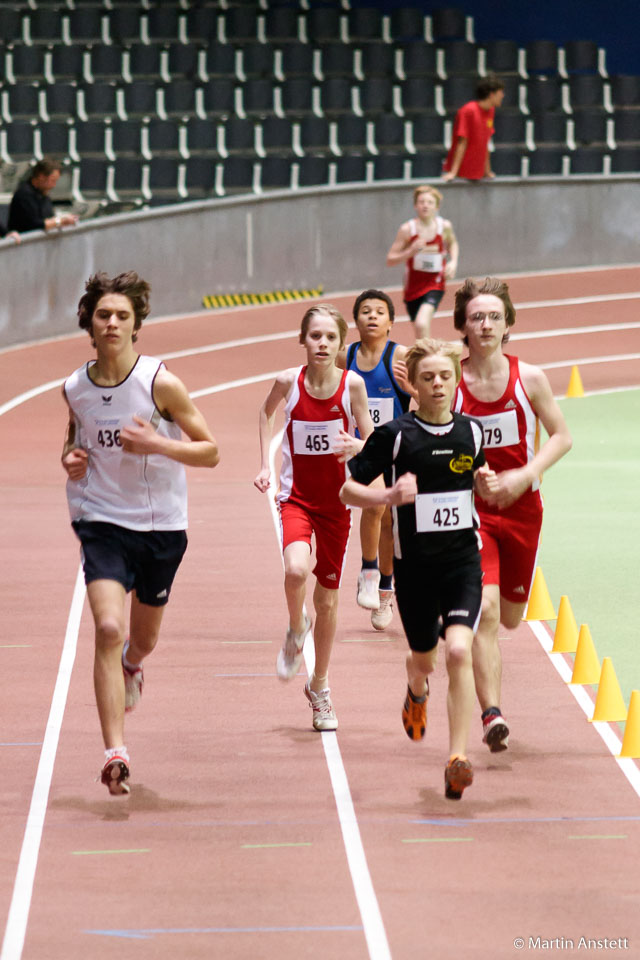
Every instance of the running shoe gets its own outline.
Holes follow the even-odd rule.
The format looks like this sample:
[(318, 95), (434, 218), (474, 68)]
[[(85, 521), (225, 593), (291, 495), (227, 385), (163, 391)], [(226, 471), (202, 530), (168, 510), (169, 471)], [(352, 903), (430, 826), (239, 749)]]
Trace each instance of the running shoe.
[(393, 604), (394, 590), (379, 590), (379, 606), (378, 610), (373, 610), (371, 614), (371, 623), (375, 630), (382, 631), (384, 630), (391, 624), (393, 616)]
[(454, 755), (450, 759), (445, 769), (444, 775), (445, 783), (445, 798), (459, 800), (462, 796), (463, 790), (473, 782), (473, 770), (470, 761), (461, 755)]
[(487, 743), (491, 752), (497, 753), (508, 749), (509, 728), (503, 716), (498, 708), (491, 708), (491, 712), (485, 713), (482, 718), (483, 726), (483, 742)]
[(132, 671), (123, 664), (123, 671), (125, 683), (125, 712), (130, 712), (136, 707), (140, 700), (144, 684), (144, 677), (142, 664)]
[(357, 588), (357, 601), (358, 605), (366, 609), (373, 610), (378, 610), (380, 605), (379, 589), (380, 577), (380, 571), (377, 569), (364, 569), (359, 572)]
[(277, 674), (280, 679), (284, 681), (290, 680), (298, 673), (302, 660), (304, 643), (311, 630), (311, 620), (305, 615), (305, 621), (303, 630), (300, 634), (296, 634), (290, 627), (287, 631), (285, 642), (278, 654), (276, 665)]
[(313, 716), (312, 720), (314, 729), (318, 731), (335, 731), (338, 727), (338, 720), (332, 705), (330, 697), (330, 689), (327, 688), (317, 693), (311, 690), (307, 682), (304, 689), (305, 694), (313, 711)]
[(426, 732), (427, 716), (427, 702), (429, 694), (428, 681), (427, 683), (427, 689), (424, 695), (420, 697), (416, 697), (408, 685), (406, 697), (402, 709), (402, 719), (404, 728), (410, 739), (417, 741), (424, 738)]
[(130, 793), (130, 788), (127, 782), (130, 776), (129, 763), (129, 758), (117, 753), (115, 753), (107, 759), (102, 769), (100, 777), (101, 782), (106, 785), (111, 795), (125, 795)]

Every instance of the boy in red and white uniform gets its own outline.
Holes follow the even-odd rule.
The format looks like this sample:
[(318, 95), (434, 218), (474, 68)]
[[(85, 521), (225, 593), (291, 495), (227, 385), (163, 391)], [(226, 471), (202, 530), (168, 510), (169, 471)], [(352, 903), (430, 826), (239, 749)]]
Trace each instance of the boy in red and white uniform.
[(476, 89), (476, 99), (461, 106), (455, 115), (451, 146), (444, 164), (443, 180), (450, 181), (457, 177), (470, 180), (491, 179), (496, 176), (491, 169), (489, 143), (494, 132), (495, 109), (501, 105), (505, 94), (503, 81), (496, 76), (490, 75), (479, 79)]
[[(493, 753), (507, 748), (509, 729), (500, 709), (502, 661), (498, 641), (499, 623), (512, 630), (519, 625), (527, 602), (535, 568), (542, 518), (542, 500), (539, 488), (541, 474), (567, 453), (573, 443), (562, 413), (553, 396), (546, 375), (538, 368), (503, 352), (509, 329), (515, 322), (515, 312), (506, 283), (491, 277), (479, 282), (469, 278), (455, 294), (454, 326), (462, 332), (470, 354), (462, 365), (462, 378), (455, 396), (453, 409), (473, 417), (482, 423), (486, 461), (499, 477), (496, 491), (480, 491), (475, 503), (480, 517), (481, 554), (484, 578), (482, 616), (472, 649), (476, 689), (482, 710), (483, 738)], [(539, 422), (549, 435), (544, 445), (539, 443)]]
[(336, 359), (345, 342), (348, 325), (333, 305), (321, 304), (309, 309), (301, 322), (300, 342), (307, 352), (307, 365), (285, 370), (276, 379), (260, 411), (259, 429), (261, 453), (261, 469), (253, 484), (263, 493), (270, 488), (269, 450), (277, 407), (284, 401), (286, 422), (283, 438), (280, 484), (277, 500), (280, 518), (285, 575), (285, 593), (289, 615), (289, 627), (276, 664), (278, 675), (283, 681), (293, 678), (300, 668), (306, 637), (311, 634), (311, 622), (304, 611), (307, 578), (311, 570), (311, 540), (315, 535), (316, 563), (313, 571), (317, 580), (313, 598), (316, 620), (313, 636), (315, 651), (315, 669), (304, 689), (313, 710), (313, 727), (319, 731), (336, 730), (338, 723), (331, 701), (328, 680), (329, 661), (337, 624), (338, 591), (351, 527), (351, 513), (340, 501), (339, 492), (346, 479), (346, 467), (340, 458), (345, 436), (353, 433), (356, 425), (364, 441), (373, 430), (363, 378), (353, 372), (336, 367)]
[(459, 247), (451, 222), (437, 215), (443, 196), (436, 188), (426, 185), (420, 185), (414, 189), (414, 205), (417, 215), (401, 225), (387, 255), (387, 266), (406, 264), (403, 297), (417, 338), (429, 337), (431, 320), (444, 294), (446, 280), (455, 277), (459, 254)]

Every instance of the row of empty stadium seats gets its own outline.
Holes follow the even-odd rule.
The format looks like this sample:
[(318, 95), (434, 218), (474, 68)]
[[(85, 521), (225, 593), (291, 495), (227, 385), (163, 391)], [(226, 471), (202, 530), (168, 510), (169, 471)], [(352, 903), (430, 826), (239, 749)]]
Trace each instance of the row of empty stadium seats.
[[(333, 120), (323, 117), (303, 117), (298, 120), (274, 116), (258, 121), (234, 116), (216, 122), (196, 117), (186, 121), (171, 119), (89, 121), (81, 122), (23, 120), (0, 126), (0, 158), (11, 164), (47, 155), (76, 162), (86, 156), (105, 156), (113, 160), (120, 156), (132, 155), (150, 159), (157, 156), (189, 157), (203, 154), (217, 159), (235, 153), (254, 153), (257, 158), (272, 154), (288, 157), (301, 157), (313, 152), (339, 157), (346, 153), (360, 153), (373, 157), (381, 153), (404, 151), (408, 158), (420, 153), (447, 150), (451, 141), (451, 122), (439, 116), (420, 115), (409, 121), (389, 114), (383, 114), (374, 120), (344, 114)], [(558, 146), (572, 152), (583, 146), (603, 146), (611, 153), (621, 147), (640, 144), (640, 112), (635, 111), (610, 118), (603, 114), (585, 112), (571, 119), (559, 114), (544, 114), (533, 120), (517, 115), (499, 115), (496, 123), (498, 138), (493, 152), (499, 154), (503, 149), (516, 147), (529, 154), (541, 147)]]
[[(0, 79), (12, 83), (22, 79), (44, 79), (48, 82), (68, 77), (89, 82), (100, 76), (149, 76), (164, 80), (186, 76), (205, 80), (212, 76), (236, 77), (240, 79), (251, 76), (274, 76), (281, 80), (296, 76), (312, 76), (319, 80), (332, 75), (354, 76), (357, 80), (372, 76), (388, 76), (401, 80), (413, 76), (445, 79), (455, 75), (478, 76), (494, 69), (490, 48), (477, 46), (466, 41), (455, 41), (443, 47), (422, 40), (395, 46), (377, 42), (361, 46), (333, 41), (318, 45), (295, 42), (285, 45), (249, 41), (243, 44), (220, 43), (216, 41), (202, 45), (179, 43), (150, 43), (134, 42), (123, 45), (50, 43), (45, 47), (16, 42), (0, 48)], [(602, 70), (556, 71), (549, 75), (566, 79), (583, 76), (607, 76), (603, 66)], [(523, 78), (548, 74), (523, 68), (496, 72)]]
[[(105, 80), (89, 84), (62, 81), (51, 84), (25, 83), (0, 86), (3, 119), (8, 123), (14, 118), (30, 116), (34, 118), (104, 116), (198, 116), (315, 114), (319, 116), (344, 112), (362, 115), (389, 113), (399, 116), (422, 112), (452, 115), (461, 104), (474, 97), (475, 82), (472, 78), (452, 77), (440, 83), (414, 77), (398, 83), (384, 77), (374, 77), (355, 83), (351, 78), (334, 76), (319, 82), (303, 77), (296, 77), (282, 83), (265, 77), (251, 78), (241, 82), (228, 78), (212, 78), (205, 82), (183, 79), (164, 84), (139, 78), (129, 83)], [(632, 92), (640, 93), (640, 77), (629, 78), (636, 83), (622, 85), (621, 92), (602, 77), (576, 77), (568, 82), (534, 79), (507, 84), (501, 112), (519, 112), (525, 115), (554, 111), (570, 114), (587, 107), (612, 113), (617, 109), (640, 109), (640, 100), (633, 100)]]
[[(140, 204), (181, 202), (244, 192), (361, 182), (373, 182), (389, 180), (435, 179), (441, 171), (441, 158), (434, 154), (423, 154), (410, 157), (404, 154), (384, 154), (370, 158), (359, 155), (347, 155), (335, 158), (320, 155), (292, 158), (273, 156), (258, 159), (254, 156), (232, 156), (216, 161), (203, 157), (192, 157), (186, 160), (159, 156), (146, 162), (138, 158), (121, 157), (113, 162), (103, 158), (86, 158), (72, 169), (72, 193), (77, 200), (105, 199), (114, 202), (130, 201)], [(609, 154), (605, 151), (579, 151), (572, 155), (560, 149), (551, 148), (525, 155), (514, 152), (502, 158), (500, 172), (506, 175), (527, 176), (580, 174), (625, 173), (630, 166), (635, 170), (640, 159), (640, 148), (632, 148), (628, 155), (620, 152)]]

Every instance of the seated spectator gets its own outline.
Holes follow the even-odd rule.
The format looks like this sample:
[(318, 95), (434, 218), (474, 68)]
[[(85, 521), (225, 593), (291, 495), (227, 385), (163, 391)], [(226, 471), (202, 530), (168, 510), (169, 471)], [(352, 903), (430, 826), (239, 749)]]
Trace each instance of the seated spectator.
[(55, 188), (60, 176), (60, 164), (55, 160), (44, 158), (34, 164), (28, 179), (19, 184), (12, 198), (9, 210), (8, 231), (22, 233), (39, 229), (47, 231), (76, 224), (78, 217), (73, 214), (56, 215), (49, 194)]

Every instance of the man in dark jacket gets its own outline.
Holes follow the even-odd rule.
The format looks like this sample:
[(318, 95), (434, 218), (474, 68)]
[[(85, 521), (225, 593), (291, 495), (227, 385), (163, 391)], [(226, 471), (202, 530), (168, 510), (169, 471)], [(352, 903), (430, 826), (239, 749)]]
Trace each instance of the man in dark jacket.
[(44, 157), (33, 166), (29, 178), (18, 186), (12, 198), (9, 210), (8, 230), (22, 233), (39, 229), (47, 231), (76, 224), (78, 218), (73, 214), (56, 215), (49, 195), (58, 182), (60, 175), (60, 163)]

